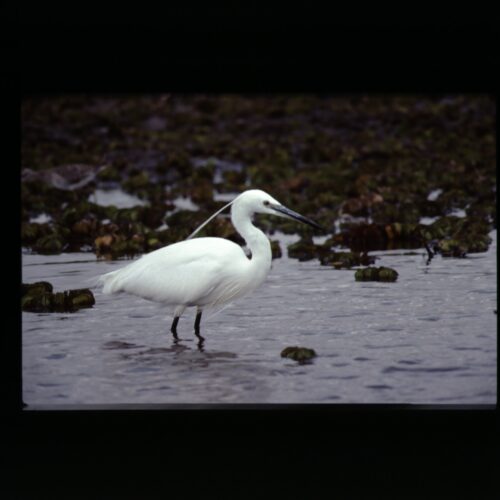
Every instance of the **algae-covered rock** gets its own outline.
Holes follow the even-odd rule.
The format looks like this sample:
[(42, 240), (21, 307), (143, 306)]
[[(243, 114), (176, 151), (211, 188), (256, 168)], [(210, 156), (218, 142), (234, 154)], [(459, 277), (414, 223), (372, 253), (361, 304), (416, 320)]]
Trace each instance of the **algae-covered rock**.
[(388, 282), (393, 282), (397, 280), (398, 275), (397, 271), (394, 270), (390, 268), (384, 267), (378, 267), (379, 271), (378, 275), (379, 281)]
[(24, 295), (21, 299), (21, 307), (23, 311), (34, 312), (51, 312), (53, 309), (53, 299), (54, 295), (50, 292), (45, 292), (43, 291), (39, 293), (33, 293)]
[(317, 246), (313, 242), (312, 237), (304, 237), (297, 242), (288, 246), (288, 256), (291, 258), (295, 258), (301, 261), (306, 261), (311, 260), (317, 257)]
[(95, 299), (93, 293), (88, 289), (74, 289), (66, 292), (67, 296), (66, 304), (69, 309), (73, 309), (88, 308), (92, 307), (95, 303)]
[(334, 236), (334, 243), (350, 247), (353, 252), (366, 252), (376, 250), (383, 250), (389, 248), (417, 248), (422, 246), (424, 241), (421, 231), (422, 226), (418, 224), (393, 222), (389, 224), (377, 224), (373, 223), (347, 224), (341, 226), (341, 233)]
[(31, 246), (40, 238), (47, 235), (53, 233), (50, 225), (46, 223), (41, 224), (39, 223), (35, 223), (23, 222), (21, 226), (21, 238), (22, 244), (27, 246)]
[(281, 353), (281, 357), (292, 359), (299, 362), (305, 362), (310, 360), (316, 356), (316, 352), (312, 349), (303, 347), (295, 346), (290, 346), (283, 349)]
[(370, 267), (359, 269), (355, 272), (355, 281), (374, 281), (393, 282), (397, 280), (398, 274), (395, 270), (390, 268), (381, 266), (382, 267)]
[(138, 173), (129, 177), (129, 178), (122, 182), (122, 186), (125, 191), (133, 193), (137, 193), (146, 188), (150, 185), (150, 179), (148, 173), (144, 171)]
[(118, 170), (118, 169), (111, 165), (107, 165), (97, 174), (96, 178), (101, 181), (114, 182), (119, 182), (121, 178), (121, 176)]
[(358, 224), (354, 225), (350, 225), (342, 228), (342, 231), (337, 239), (342, 245), (350, 247), (351, 251), (362, 252), (385, 249), (387, 245), (388, 238), (384, 226), (375, 224)]
[(275, 240), (271, 240), (270, 243), (271, 243), (272, 259), (282, 258), (282, 253), (279, 241)]
[(454, 239), (446, 238), (438, 241), (434, 248), (438, 252), (444, 257), (465, 257), (468, 249), (466, 245)]
[(95, 299), (92, 292), (88, 289), (75, 289), (62, 292), (53, 293), (53, 288), (51, 284), (47, 282), (38, 282), (31, 284), (22, 284), (21, 291), (22, 289), (21, 305), (23, 311), (34, 312), (73, 312), (79, 309), (91, 307), (95, 304)]
[(37, 282), (30, 284), (22, 284), (21, 289), (22, 297), (28, 294), (32, 295), (36, 295), (42, 293), (46, 293), (44, 292), (50, 293), (53, 291), (53, 287), (51, 283), (43, 281)]
[[(21, 105), (22, 168), (21, 185), (23, 246), (48, 253), (78, 251), (109, 231), (99, 232), (106, 218), (120, 227), (117, 233), (130, 241), (135, 234), (124, 225), (139, 221), (152, 230), (162, 225), (165, 212), (174, 209), (163, 204), (165, 197), (188, 196), (209, 213), (185, 226), (169, 224), (169, 242), (182, 240), (214, 211), (213, 188), (225, 193), (262, 188), (285, 205), (312, 218), (335, 234), (334, 241), (354, 252), (400, 248), (421, 248), (427, 244), (445, 256), (487, 251), (490, 241), (487, 234), (496, 227), (496, 181), (495, 100), (490, 96), (461, 95), (443, 96), (288, 96), (186, 95), (174, 94), (167, 96), (107, 96), (97, 99), (81, 96), (26, 96)], [(86, 202), (92, 183), (73, 192), (53, 187), (55, 172), (74, 185), (66, 174), (54, 166), (75, 165), (107, 165), (94, 176), (97, 183), (118, 183), (125, 180), (125, 188), (165, 209), (146, 215), (143, 210), (128, 211), (119, 219), (117, 207), (97, 207)], [(275, 230), (307, 237), (315, 231), (296, 222), (263, 215), (262, 227), (268, 235)], [(468, 216), (461, 221), (445, 220), (425, 230), (423, 243), (411, 229), (424, 217), (450, 216), (460, 209)], [(367, 218), (360, 228), (342, 226), (340, 235), (332, 223), (344, 213)], [(156, 248), (163, 239), (143, 232), (142, 252)], [(52, 218), (51, 228), (31, 225), (30, 220), (44, 212)], [(298, 251), (304, 260), (320, 256), (320, 248)], [(223, 171), (217, 165), (221, 161), (240, 164), (237, 170)], [(119, 240), (114, 255), (135, 250)], [(329, 263), (346, 267), (350, 262), (342, 258)], [(63, 228), (70, 230), (70, 236), (64, 236)], [(210, 224), (207, 230), (220, 230)]]
[(58, 254), (62, 252), (64, 245), (64, 243), (60, 235), (55, 233), (40, 237), (33, 246), (33, 250), (41, 254), (47, 255)]
[(434, 250), (440, 253), (445, 257), (463, 257), (468, 253), (473, 253), (486, 252), (492, 240), (489, 236), (490, 225), (483, 218), (474, 216), (462, 218), (453, 216), (441, 217), (425, 230), (425, 234), (427, 238), (436, 240), (434, 246)]

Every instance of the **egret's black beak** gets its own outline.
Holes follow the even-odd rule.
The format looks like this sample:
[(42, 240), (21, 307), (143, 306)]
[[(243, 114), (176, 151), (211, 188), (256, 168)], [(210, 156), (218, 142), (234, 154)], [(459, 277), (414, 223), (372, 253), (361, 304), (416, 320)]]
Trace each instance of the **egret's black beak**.
[(307, 218), (281, 205), (274, 204), (270, 204), (269, 207), (278, 212), (284, 215), (289, 218), (294, 219), (309, 225), (322, 231), (326, 231), (323, 228), (310, 219)]

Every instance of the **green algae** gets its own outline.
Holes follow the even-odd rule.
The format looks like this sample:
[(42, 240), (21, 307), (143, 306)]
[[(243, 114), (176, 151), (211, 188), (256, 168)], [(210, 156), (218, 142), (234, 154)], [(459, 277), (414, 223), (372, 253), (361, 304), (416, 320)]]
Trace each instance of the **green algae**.
[(318, 246), (314, 244), (311, 237), (307, 237), (305, 238), (301, 238), (298, 242), (288, 245), (287, 250), (289, 258), (295, 258), (301, 261), (306, 261), (314, 259), (318, 256)]
[(314, 349), (296, 346), (289, 346), (281, 351), (281, 357), (292, 359), (300, 363), (304, 363), (309, 361), (316, 357), (317, 355)]
[(88, 289), (75, 289), (62, 292), (53, 293), (53, 286), (47, 282), (38, 282), (30, 284), (22, 284), (21, 291), (21, 307), (23, 311), (30, 312), (74, 312), (80, 309), (93, 307), (95, 303), (95, 299), (92, 292)]
[(282, 258), (282, 253), (279, 241), (275, 240), (271, 240), (270, 243), (271, 243), (272, 259)]
[(393, 269), (386, 267), (369, 267), (356, 270), (355, 275), (355, 281), (373, 281), (392, 282), (396, 281), (398, 277), (398, 273)]

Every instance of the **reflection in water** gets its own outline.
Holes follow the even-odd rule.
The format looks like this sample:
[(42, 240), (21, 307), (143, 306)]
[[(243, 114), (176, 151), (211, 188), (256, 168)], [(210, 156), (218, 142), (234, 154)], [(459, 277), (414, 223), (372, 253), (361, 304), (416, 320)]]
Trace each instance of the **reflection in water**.
[[(183, 360), (188, 363), (196, 362), (200, 363), (225, 360), (237, 359), (238, 355), (236, 353), (224, 351), (206, 351), (202, 348), (204, 341), (200, 341), (196, 343), (196, 350), (184, 344), (182, 339), (173, 339), (171, 347), (152, 347), (139, 351), (121, 353), (121, 359), (133, 360), (139, 362), (145, 362), (158, 361), (162, 363), (165, 361), (165, 356), (172, 361), (176, 361)], [(116, 342), (116, 344), (126, 344), (126, 342)], [(198, 356), (198, 352), (203, 354), (202, 358)], [(124, 349), (130, 349), (130, 347), (124, 347)], [(189, 342), (191, 339), (183, 340)]]
[(130, 349), (134, 348), (143, 347), (143, 346), (127, 342), (119, 341), (108, 341), (110, 342), (106, 342), (103, 346), (103, 349), (109, 350)]

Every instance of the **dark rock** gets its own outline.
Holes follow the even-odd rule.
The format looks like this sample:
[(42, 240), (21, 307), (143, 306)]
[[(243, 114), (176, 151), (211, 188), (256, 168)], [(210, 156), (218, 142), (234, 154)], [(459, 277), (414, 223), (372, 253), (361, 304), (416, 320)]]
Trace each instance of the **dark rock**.
[(53, 232), (53, 231), (50, 225), (46, 223), (42, 224), (36, 223), (23, 222), (21, 226), (21, 238), (22, 244), (27, 246), (31, 246), (40, 238), (49, 234)]
[(271, 240), (270, 243), (271, 243), (272, 259), (282, 258), (282, 253), (279, 241), (275, 240)]
[(53, 309), (53, 299), (54, 295), (50, 292), (42, 292), (35, 294), (27, 294), (22, 297), (21, 302), (22, 310), (29, 312), (51, 312)]
[(305, 362), (310, 360), (316, 356), (316, 352), (312, 349), (303, 347), (295, 346), (290, 346), (283, 349), (281, 353), (281, 357), (292, 359), (299, 362)]
[(468, 249), (466, 245), (454, 239), (445, 238), (438, 241), (434, 247), (435, 251), (440, 253), (444, 257), (456, 257), (461, 258), (465, 257)]
[(387, 246), (387, 235), (384, 229), (384, 227), (376, 224), (360, 224), (358, 225), (350, 225), (342, 229), (341, 236), (340, 238), (343, 245), (348, 247), (353, 251), (359, 252), (385, 249)]
[(79, 309), (91, 307), (95, 304), (95, 299), (92, 293), (89, 289), (77, 289), (53, 293), (53, 288), (51, 284), (47, 282), (39, 282), (31, 284), (22, 284), (22, 292), (21, 305), (23, 311), (34, 312), (73, 312)]
[(49, 282), (41, 281), (42, 282), (37, 282), (30, 284), (22, 284), (21, 290), (22, 292), (22, 297), (28, 294), (32, 295), (36, 295), (42, 293), (46, 293), (44, 292), (51, 293), (53, 290), (53, 286)]
[(487, 252), (492, 239), (488, 235), (490, 228), (490, 224), (480, 217), (471, 216), (462, 218), (453, 216), (446, 216), (440, 218), (431, 225), (422, 231), (428, 240), (436, 240), (434, 244), (434, 250), (446, 257), (463, 257), (468, 253)]
[(102, 170), (97, 174), (97, 180), (107, 182), (118, 182), (121, 180), (121, 176), (119, 170), (115, 167), (108, 165)]
[(92, 307), (95, 303), (95, 299), (93, 293), (88, 289), (74, 289), (66, 292), (67, 296), (66, 304), (68, 309), (73, 309), (88, 308)]
[(291, 258), (295, 258), (301, 261), (306, 261), (314, 259), (318, 256), (318, 250), (311, 237), (304, 237), (306, 238), (301, 238), (298, 242), (288, 245), (288, 256)]
[(150, 186), (150, 179), (148, 174), (146, 171), (142, 171), (134, 175), (130, 176), (129, 178), (122, 182), (122, 186), (125, 191), (132, 193), (138, 193)]
[(397, 280), (398, 275), (397, 271), (390, 268), (384, 267), (369, 267), (365, 268), (356, 270), (355, 275), (355, 281), (374, 281), (393, 282)]
[(64, 244), (59, 234), (53, 233), (39, 238), (33, 246), (33, 250), (38, 253), (48, 255), (61, 253), (64, 247)]

